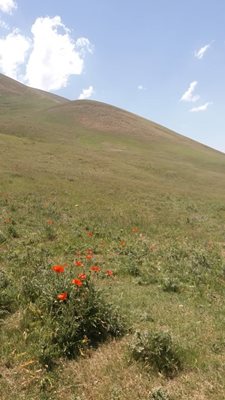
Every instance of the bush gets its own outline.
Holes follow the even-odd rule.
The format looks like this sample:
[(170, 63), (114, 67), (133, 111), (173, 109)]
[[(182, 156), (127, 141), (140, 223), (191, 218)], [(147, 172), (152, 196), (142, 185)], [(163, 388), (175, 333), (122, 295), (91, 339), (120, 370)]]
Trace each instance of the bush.
[[(113, 305), (108, 303), (104, 299), (103, 292), (96, 288), (94, 281), (97, 277), (96, 272), (94, 280), (90, 274), (85, 274), (85, 280), (74, 279), (71, 281), (70, 271), (68, 268), (65, 272), (56, 274), (54, 271), (39, 270), (39, 274), (32, 278), (23, 282), (23, 296), (30, 302), (24, 315), (23, 322), (23, 329), (36, 331), (37, 339), (39, 343), (37, 351), (39, 355), (40, 362), (51, 367), (54, 363), (54, 359), (60, 356), (64, 356), (70, 358), (75, 357), (83, 353), (86, 348), (94, 347), (110, 338), (116, 338), (122, 336), (126, 331), (125, 322)], [(71, 283), (73, 280), (77, 282), (78, 286)], [(32, 341), (36, 340), (32, 337)]]
[(0, 244), (4, 243), (7, 239), (6, 238), (4, 234), (0, 231)]
[(223, 262), (220, 251), (217, 245), (213, 245), (210, 247), (197, 243), (185, 243), (181, 244), (171, 245), (163, 248), (161, 253), (162, 263), (161, 269), (167, 274), (171, 275), (173, 279), (178, 281), (182, 284), (189, 284), (197, 286), (207, 284), (210, 280), (210, 285), (215, 285), (217, 281), (217, 277), (221, 275)]
[(167, 278), (163, 280), (162, 287), (163, 291), (168, 292), (179, 293), (180, 291), (181, 290), (179, 281), (176, 279)]
[(129, 275), (134, 276), (132, 277), (136, 277), (140, 276), (140, 270), (138, 266), (135, 262), (130, 262), (127, 266), (127, 268), (126, 268)]
[(4, 317), (13, 311), (15, 306), (14, 292), (11, 283), (4, 272), (5, 271), (0, 270), (0, 319)]
[(149, 400), (170, 400), (170, 398), (165, 391), (161, 388), (158, 388), (156, 389), (151, 393), (150, 398)]
[(16, 229), (13, 224), (12, 224), (8, 226), (8, 233), (10, 237), (14, 238), (18, 238), (19, 236), (19, 235)]
[(71, 357), (78, 355), (82, 350), (88, 346), (94, 347), (111, 337), (118, 337), (124, 334), (125, 332), (124, 322), (116, 310), (111, 304), (107, 304), (104, 300), (101, 292), (97, 290), (92, 282), (87, 283), (89, 284), (70, 294), (67, 304), (57, 304), (56, 308), (53, 309), (53, 314), (56, 327), (54, 336), (52, 341), (60, 348), (62, 354)]
[(174, 345), (170, 334), (166, 332), (155, 332), (151, 333), (147, 332), (144, 333), (136, 332), (134, 336), (134, 339), (131, 345), (131, 351), (132, 357), (136, 360), (142, 361), (147, 365), (154, 367), (158, 371), (166, 376), (171, 378), (175, 376), (182, 368), (182, 362), (179, 350)]

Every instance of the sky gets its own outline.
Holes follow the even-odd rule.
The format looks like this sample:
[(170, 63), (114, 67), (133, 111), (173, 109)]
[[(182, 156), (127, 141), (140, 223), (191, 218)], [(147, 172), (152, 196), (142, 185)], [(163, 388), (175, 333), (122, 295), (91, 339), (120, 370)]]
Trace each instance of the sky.
[(177, 132), (221, 151), (225, 151), (225, 0), (64, 0), (0, 0), (0, 72), (30, 86), (52, 92), (70, 99), (91, 99), (109, 103), (150, 119)]

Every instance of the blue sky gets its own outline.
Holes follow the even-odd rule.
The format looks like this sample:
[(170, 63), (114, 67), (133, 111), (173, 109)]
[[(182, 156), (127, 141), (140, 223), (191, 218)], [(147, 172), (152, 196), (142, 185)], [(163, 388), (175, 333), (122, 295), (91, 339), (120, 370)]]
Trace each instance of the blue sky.
[(140, 115), (217, 149), (225, 152), (225, 119), (223, 115), (225, 111), (225, 0), (219, 0), (84, 0), (40, 0), (36, 2), (25, 0), (0, 0), (0, 71), (31, 86), (38, 87), (72, 99), (89, 98), (109, 103)]

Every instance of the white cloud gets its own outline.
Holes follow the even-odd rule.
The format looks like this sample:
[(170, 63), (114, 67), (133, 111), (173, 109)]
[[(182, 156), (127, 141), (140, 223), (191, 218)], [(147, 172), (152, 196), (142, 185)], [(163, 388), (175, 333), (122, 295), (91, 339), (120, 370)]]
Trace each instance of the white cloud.
[(9, 30), (9, 26), (8, 25), (4, 20), (0, 19), (0, 28), (4, 29)]
[(195, 57), (199, 59), (199, 60), (202, 59), (206, 52), (211, 46), (211, 43), (208, 44), (202, 47), (194, 53)]
[(200, 99), (200, 96), (198, 95), (194, 95), (193, 93), (198, 83), (197, 81), (194, 81), (190, 83), (189, 87), (185, 93), (182, 96), (180, 100), (181, 101), (191, 102), (195, 102)]
[(87, 38), (83, 37), (76, 39), (76, 47), (77, 51), (79, 49), (80, 52), (85, 55), (85, 54), (87, 51), (93, 55), (94, 47)]
[(79, 99), (86, 99), (91, 97), (94, 92), (94, 90), (93, 86), (89, 86), (89, 88), (85, 89), (83, 89), (81, 94), (79, 95)]
[[(71, 36), (71, 32), (62, 22), (59, 16), (52, 17), (37, 18), (31, 28), (32, 38), (24, 37), (19, 31), (15, 29), (6, 36), (0, 38), (0, 71), (7, 75), (31, 86), (45, 90), (57, 90), (66, 86), (71, 75), (79, 75), (83, 72), (85, 54), (93, 52), (93, 47), (88, 39), (83, 37), (74, 40)], [(0, 26), (5, 27), (0, 20)]]
[(140, 83), (137, 87), (137, 90), (140, 91), (145, 91), (148, 89), (146, 87), (141, 84)]
[(17, 8), (17, 5), (15, 1), (13, 0), (0, 0), (0, 11), (4, 12), (5, 13), (11, 14), (13, 10)]
[(43, 18), (37, 18), (31, 29), (33, 36), (33, 47), (26, 68), (25, 82), (29, 85), (40, 89), (49, 90), (56, 90), (66, 86), (71, 75), (79, 75), (82, 73), (84, 65), (84, 54), (91, 51), (91, 44), (87, 38), (79, 38), (76, 42), (71, 38), (69, 29), (63, 24), (59, 16), (55, 16), (54, 18), (47, 17)]
[(27, 38), (20, 34), (18, 30), (14, 30), (14, 31), (10, 33), (4, 38), (0, 40), (0, 70), (5, 74), (13, 78), (17, 79), (19, 78), (20, 70), (21, 65), (25, 63), (26, 55), (30, 47), (30, 42)]
[(189, 110), (191, 112), (198, 112), (205, 111), (207, 110), (209, 105), (213, 104), (212, 102), (208, 102), (198, 107), (195, 107)]

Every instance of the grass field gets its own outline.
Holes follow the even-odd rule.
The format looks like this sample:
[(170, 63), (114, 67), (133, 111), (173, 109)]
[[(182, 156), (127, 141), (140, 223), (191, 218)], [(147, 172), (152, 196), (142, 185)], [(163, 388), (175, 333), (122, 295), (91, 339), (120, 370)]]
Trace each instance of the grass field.
[[(68, 101), (53, 95), (27, 88), (4, 76), (0, 76), (0, 265), (0, 398), (5, 400), (14, 399), (52, 399), (87, 400), (176, 400), (180, 399), (224, 400), (225, 344), (224, 326), (225, 310), (224, 300), (225, 278), (225, 155), (174, 133), (156, 124), (112, 106), (90, 101)], [(88, 275), (81, 287), (71, 285), (71, 279), (77, 279), (80, 273)], [(81, 335), (73, 343), (73, 347), (64, 345), (75, 331)], [(64, 272), (59, 274), (51, 269), (56, 265), (63, 266)], [(68, 299), (60, 300), (57, 295), (68, 293)], [(90, 270), (91, 266), (99, 266), (100, 272)]]

